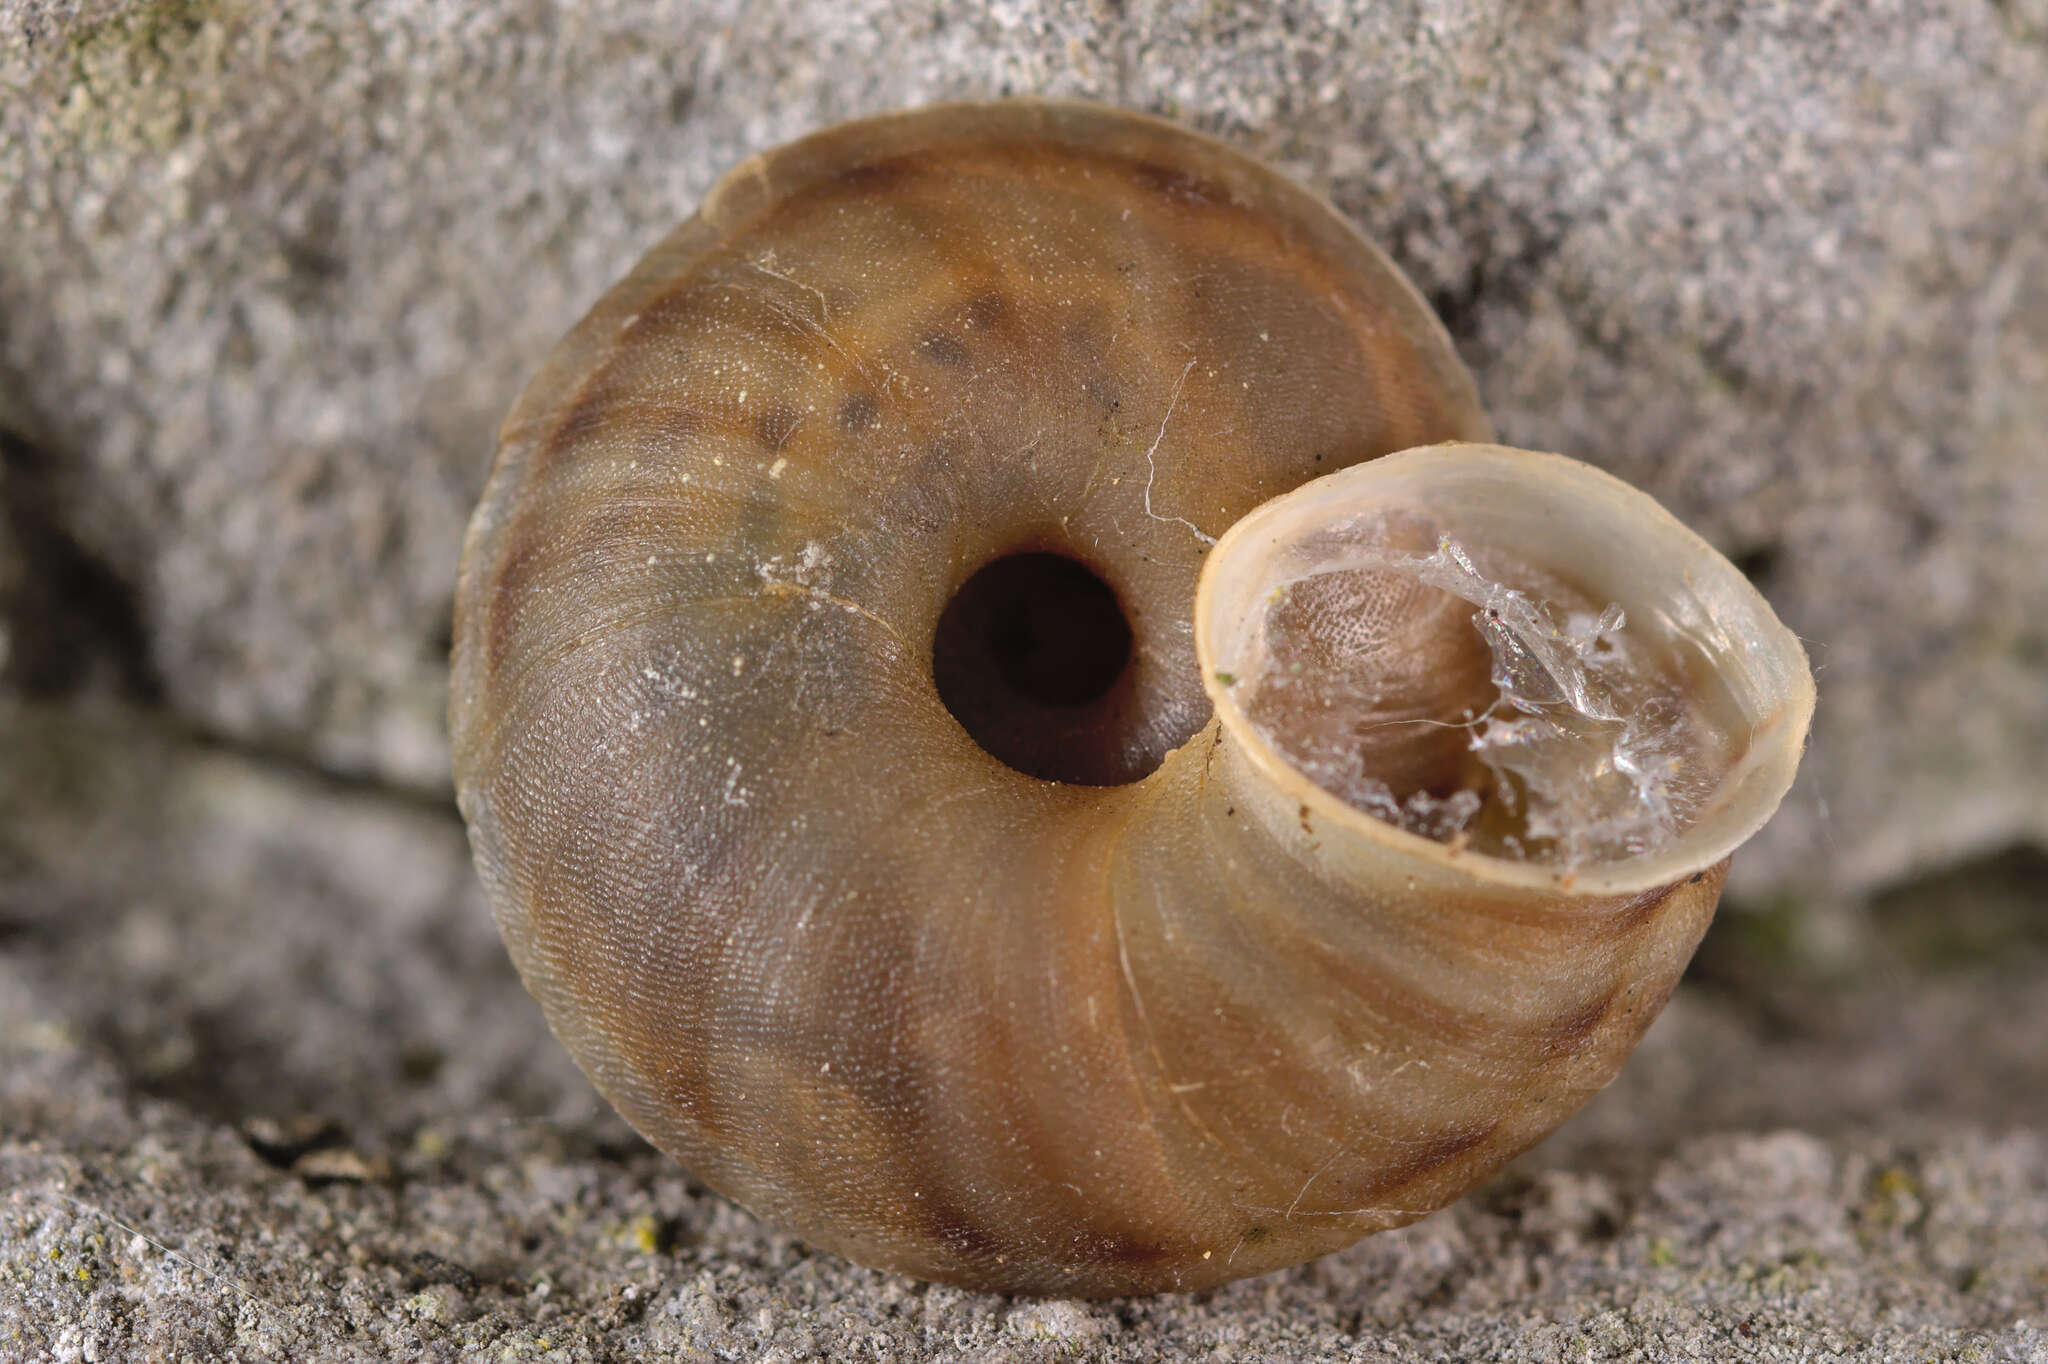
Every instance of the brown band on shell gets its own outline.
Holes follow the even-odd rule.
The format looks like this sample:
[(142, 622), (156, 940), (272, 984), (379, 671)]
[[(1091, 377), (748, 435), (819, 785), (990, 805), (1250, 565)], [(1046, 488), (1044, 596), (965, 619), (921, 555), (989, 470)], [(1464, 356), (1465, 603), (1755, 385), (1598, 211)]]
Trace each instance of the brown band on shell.
[[(1488, 436), (1471, 383), (1413, 288), (1323, 202), (1246, 157), (1157, 120), (1077, 104), (945, 106), (831, 130), (741, 166), (565, 339), (513, 410), (463, 553), (451, 704), (457, 786), (486, 888), (517, 965), (566, 1047), (633, 1125), (715, 1187), (818, 1244), (871, 1263), (985, 1288), (1088, 1296), (1204, 1286), (1296, 1262), (1441, 1206), (1553, 1127), (1608, 1080), (1673, 984), (1719, 895), (1720, 873), (1572, 886), (1387, 832), (1274, 757), (1197, 654), (1199, 607), (1249, 513), (1312, 478), (1427, 442)], [(999, 762), (948, 709), (933, 675), (936, 630), (950, 600), (990, 561), (1024, 549), (1064, 554), (1102, 578), (1132, 630), (1113, 717), (1084, 736), (1110, 786), (1040, 780)]]

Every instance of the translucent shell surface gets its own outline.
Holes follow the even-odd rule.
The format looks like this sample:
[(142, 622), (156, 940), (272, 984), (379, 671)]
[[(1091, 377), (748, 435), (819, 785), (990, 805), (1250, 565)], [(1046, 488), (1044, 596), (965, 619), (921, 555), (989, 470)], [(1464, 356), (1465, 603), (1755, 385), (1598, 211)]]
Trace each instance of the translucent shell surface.
[[(1407, 447), (1490, 437), (1442, 328), (1405, 280), (1322, 201), (1220, 144), (1142, 116), (1071, 103), (934, 107), (828, 130), (735, 169), (559, 346), (507, 419), (458, 585), (452, 711), (457, 790), (502, 933), (549, 1022), (603, 1094), (650, 1139), (714, 1187), (812, 1242), (865, 1263), (992, 1290), (1084, 1296), (1192, 1289), (1295, 1263), (1441, 1207), (1554, 1127), (1605, 1083), (1664, 1001), (1712, 912), (1729, 849), (1767, 816), (1785, 785), (1803, 733), (1811, 686), (1797, 647), (1738, 574), (1643, 496), (1556, 457), (1454, 447), (1358, 466)], [(1406, 722), (1455, 732), (1455, 742), (1390, 745), (1405, 797), (1479, 804), (1474, 833), (1416, 834), (1351, 804), (1317, 759), (1290, 755), (1333, 734), (1323, 698), (1346, 695), (1344, 668), (1272, 681), (1290, 653), (1272, 606), (1302, 574), (1284, 539), (1413, 538), (1442, 499), (1421, 468), (1472, 468), (1487, 511), (1441, 530), (1501, 583), (1536, 564), (1530, 590), (1622, 606), (1654, 676), (1707, 695), (1712, 740), (1654, 751), (1687, 774), (1672, 827), (1632, 852), (1544, 834), (1489, 831), (1490, 809), (1545, 781), (1507, 757), (1475, 768), (1463, 745), (1556, 679), (1523, 653), (1562, 645), (1506, 634), (1490, 646), (1456, 591), (1402, 587), (1459, 665), (1437, 699), (1432, 667), (1389, 666)], [(1105, 582), (1129, 627), (1129, 654), (1100, 695), (1031, 697), (969, 680), (942, 698), (934, 658), (947, 604), (990, 562), (1031, 553), (1064, 556)], [(1282, 494), (1343, 469), (1306, 511)], [(1608, 635), (1559, 633), (1572, 651), (1605, 657)], [(1627, 754), (1588, 721), (1594, 761)], [(1396, 545), (1403, 566), (1439, 551), (1437, 542)], [(1528, 858), (1494, 855), (1484, 839), (1518, 838)]]

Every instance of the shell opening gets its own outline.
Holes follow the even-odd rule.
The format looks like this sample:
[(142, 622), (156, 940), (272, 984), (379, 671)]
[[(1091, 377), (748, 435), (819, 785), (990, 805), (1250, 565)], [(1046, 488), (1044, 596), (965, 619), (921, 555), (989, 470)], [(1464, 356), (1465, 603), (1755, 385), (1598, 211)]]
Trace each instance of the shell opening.
[[(1198, 615), (1207, 683), (1219, 709), (1308, 782), (1383, 823), (1460, 849), (1548, 868), (1571, 869), (1665, 855), (1707, 830), (1715, 844), (1732, 818), (1753, 829), (1781, 797), (1744, 779), (1783, 742), (1784, 718), (1798, 713), (1784, 772), (1788, 779), (1812, 693), (1802, 653), (1735, 568), (1641, 494), (1592, 469), (1560, 458), (1470, 446), (1413, 451), (1320, 480), (1255, 512), (1218, 547)], [(1762, 810), (1727, 808), (1737, 791)]]
[(1134, 634), (1114, 591), (1085, 564), (1056, 552), (1030, 551), (999, 557), (973, 574), (952, 598), (937, 620), (932, 647), (933, 680), (945, 706), (984, 750), (1013, 768), (1041, 779), (1089, 785), (1118, 785), (1148, 774), (1133, 764), (1135, 712), (1129, 693)]

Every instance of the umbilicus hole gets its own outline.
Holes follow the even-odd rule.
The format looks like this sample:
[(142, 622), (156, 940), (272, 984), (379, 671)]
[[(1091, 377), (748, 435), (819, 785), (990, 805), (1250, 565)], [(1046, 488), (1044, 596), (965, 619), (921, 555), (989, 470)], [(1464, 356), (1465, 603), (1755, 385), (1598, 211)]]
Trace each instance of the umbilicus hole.
[(966, 730), (987, 752), (1014, 768), (1046, 780), (1110, 786), (1139, 778), (1127, 749), (1133, 631), (1113, 590), (1084, 564), (1057, 552), (1027, 551), (996, 559), (970, 576), (941, 614), (933, 639), (933, 676), (941, 700)]

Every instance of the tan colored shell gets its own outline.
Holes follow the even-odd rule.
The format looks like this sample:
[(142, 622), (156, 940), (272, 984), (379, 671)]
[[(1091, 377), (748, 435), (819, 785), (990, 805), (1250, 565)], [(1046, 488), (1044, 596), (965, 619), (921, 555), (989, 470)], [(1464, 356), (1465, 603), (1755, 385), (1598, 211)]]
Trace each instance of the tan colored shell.
[[(1381, 824), (1308, 783), (1247, 729), (1217, 677), (1234, 564), (1253, 579), (1278, 551), (1232, 523), (1316, 476), (1416, 444), (1489, 435), (1469, 380), (1414, 290), (1324, 203), (1236, 152), (1158, 121), (1090, 106), (1016, 102), (930, 109), (829, 130), (740, 167), (566, 338), (511, 414), (465, 550), (458, 594), (452, 713), (457, 784), (484, 883), (514, 958), (558, 1036), (628, 1121), (716, 1188), (811, 1241), (865, 1263), (989, 1289), (1084, 1296), (1200, 1287), (1298, 1262), (1441, 1206), (1538, 1139), (1606, 1082), (1665, 999), (1711, 914), (1730, 847), (1775, 806), (1805, 723), (1795, 698), (1752, 687), (1771, 778), (1661, 856), (1559, 876), (1446, 848)], [(1089, 786), (1030, 778), (986, 753), (948, 712), (932, 682), (933, 631), (950, 597), (985, 563), (1021, 549), (1071, 555), (1112, 586), (1136, 637), (1130, 667), (1102, 702), (1056, 718), (1049, 750), (1082, 757)], [(1706, 623), (1754, 642), (1780, 626), (1734, 591), (1741, 577), (1637, 493), (1621, 503), (1702, 584)], [(1208, 678), (1196, 661), (1196, 575), (1203, 584)]]

